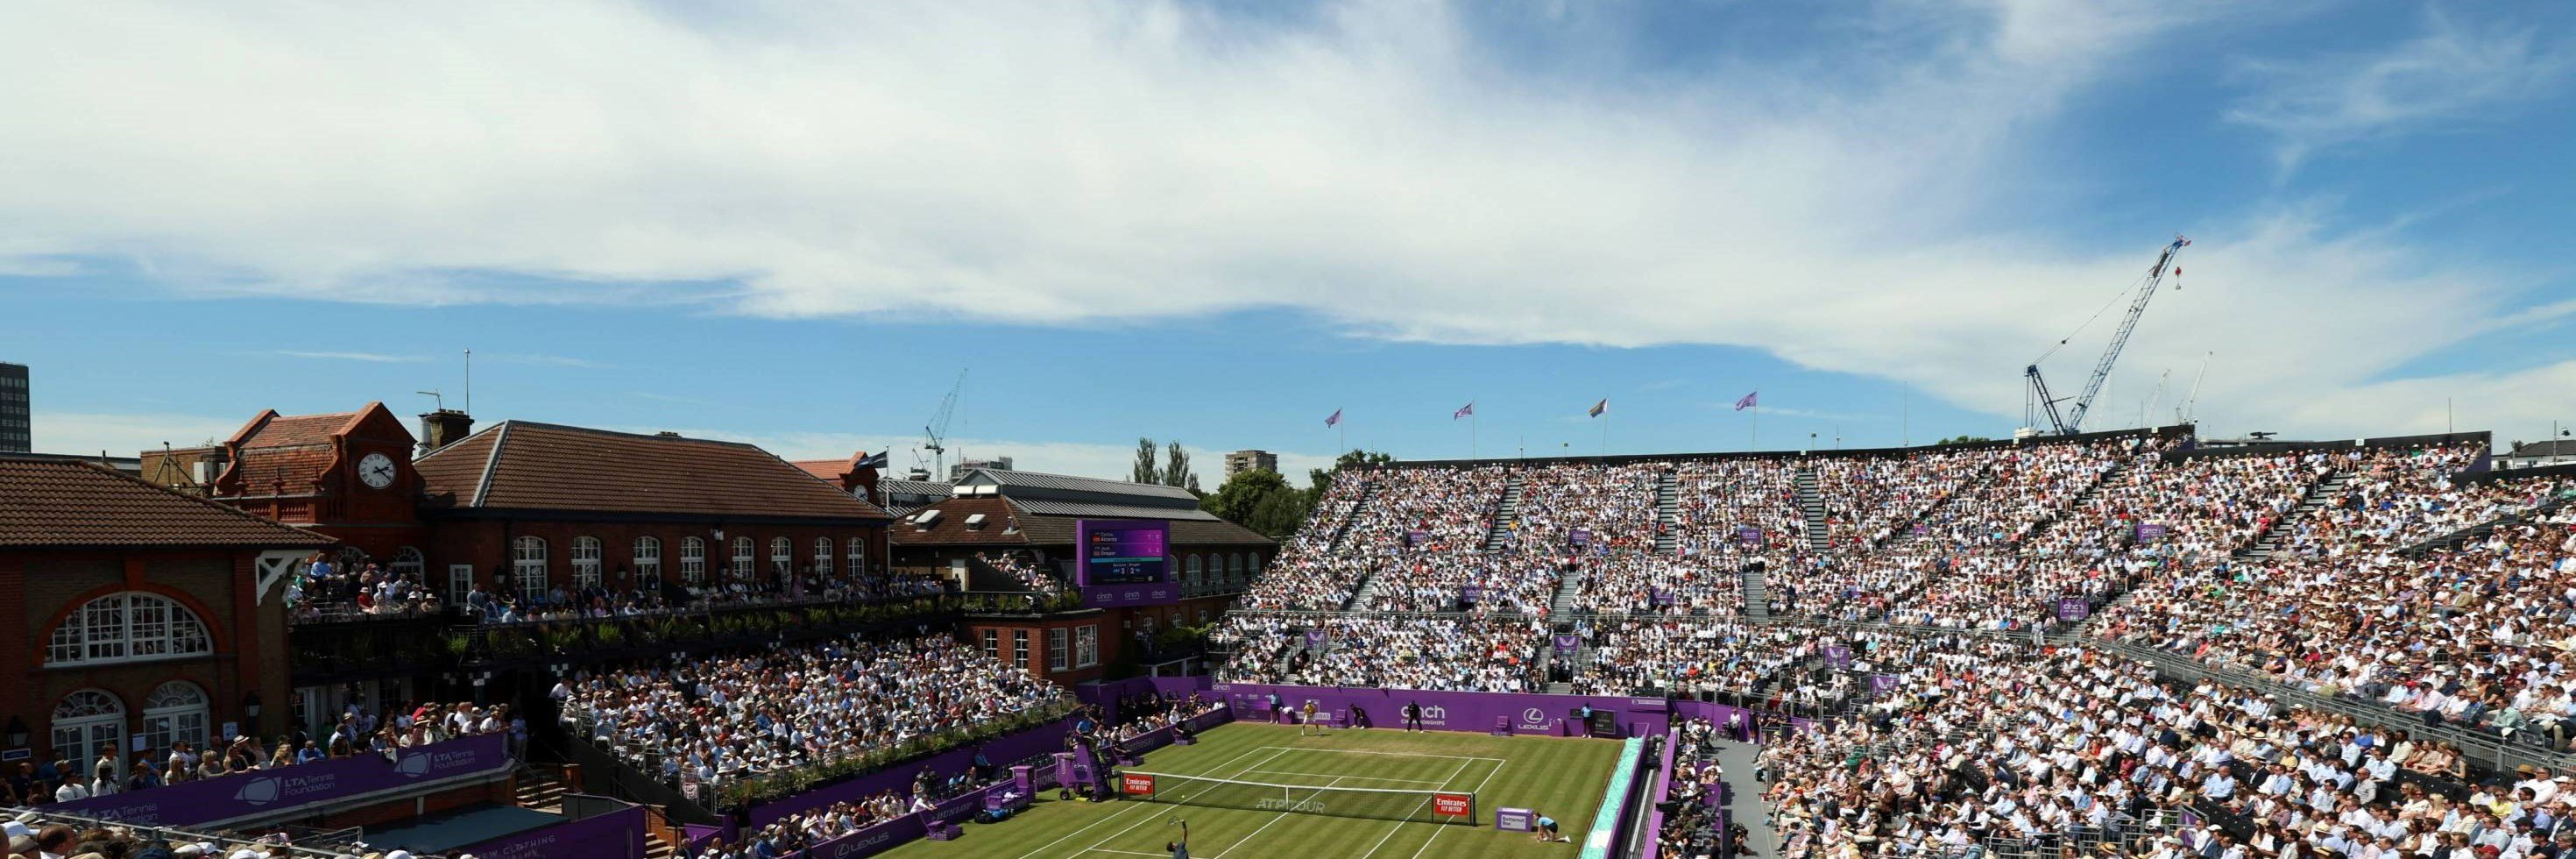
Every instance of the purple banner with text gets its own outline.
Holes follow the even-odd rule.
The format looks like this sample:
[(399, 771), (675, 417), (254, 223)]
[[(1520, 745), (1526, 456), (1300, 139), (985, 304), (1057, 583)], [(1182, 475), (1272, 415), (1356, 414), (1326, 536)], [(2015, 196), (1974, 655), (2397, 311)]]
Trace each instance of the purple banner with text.
[(376, 755), (361, 755), (191, 782), (47, 806), (62, 813), (141, 824), (178, 826), (289, 814), (297, 808), (375, 794), (390, 794), (460, 776), (505, 773), (514, 765), (501, 734), (457, 739), (403, 751), (393, 762)]
[(646, 810), (640, 806), (630, 806), (622, 810), (549, 826), (475, 844), (457, 852), (470, 853), (479, 859), (550, 859), (554, 857), (616, 857), (645, 855), (646, 847)]

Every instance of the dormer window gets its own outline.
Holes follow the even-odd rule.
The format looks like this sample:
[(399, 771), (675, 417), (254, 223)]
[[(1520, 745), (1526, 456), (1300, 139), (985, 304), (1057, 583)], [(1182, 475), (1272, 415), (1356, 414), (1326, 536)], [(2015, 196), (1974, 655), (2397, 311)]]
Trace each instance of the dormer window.
[(968, 516), (964, 521), (964, 526), (970, 530), (980, 530), (986, 522), (987, 518), (986, 514), (980, 513), (975, 513)]

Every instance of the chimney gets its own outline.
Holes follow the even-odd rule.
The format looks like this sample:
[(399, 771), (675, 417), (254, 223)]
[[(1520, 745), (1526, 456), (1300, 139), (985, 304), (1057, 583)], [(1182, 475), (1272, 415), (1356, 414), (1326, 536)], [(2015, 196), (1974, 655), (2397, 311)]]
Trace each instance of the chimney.
[(420, 446), (423, 454), (430, 453), (462, 439), (471, 434), (473, 420), (466, 412), (443, 408), (420, 416), (422, 430)]

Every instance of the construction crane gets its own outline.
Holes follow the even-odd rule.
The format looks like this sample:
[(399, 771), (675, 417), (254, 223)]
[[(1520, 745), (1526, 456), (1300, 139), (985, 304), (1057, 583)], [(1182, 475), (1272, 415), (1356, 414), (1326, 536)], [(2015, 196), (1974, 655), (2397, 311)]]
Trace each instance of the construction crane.
[(2203, 363), (2186, 399), (2176, 410), (2176, 424), (2191, 424), (2196, 417), (2196, 402), (2210, 362), (2214, 355), (2213, 351), (2205, 354)]
[(2081, 394), (2074, 398), (2073, 408), (2062, 413), (2058, 405), (2063, 399), (2052, 396), (2038, 364), (2072, 340), (2072, 333), (2025, 368), (2031, 410), (2044, 414), (2053, 433), (2059, 435), (2077, 434), (2125, 345), (2164, 277), (2173, 270), (2171, 263), (2180, 250), (2190, 244), (2190, 239), (2177, 235), (2173, 241), (2162, 249), (2157, 260), (2141, 282), (2124, 318), (2095, 367)]
[(944, 454), (947, 449), (945, 443), (954, 412), (962, 391), (962, 386), (968, 370), (961, 368), (956, 380), (925, 427), (924, 441), (920, 448), (930, 453), (932, 460), (931, 480), (942, 480), (945, 471)]

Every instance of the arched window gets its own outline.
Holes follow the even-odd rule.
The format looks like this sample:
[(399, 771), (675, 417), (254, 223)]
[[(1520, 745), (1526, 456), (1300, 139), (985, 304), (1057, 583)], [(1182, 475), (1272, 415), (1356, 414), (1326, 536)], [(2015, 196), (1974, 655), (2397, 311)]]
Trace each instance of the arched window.
[(1193, 553), (1186, 557), (1185, 566), (1187, 583), (1194, 588), (1200, 585), (1203, 574), (1203, 564), (1201, 555)]
[(1228, 567), (1227, 575), (1229, 579), (1239, 581), (1244, 577), (1244, 556), (1240, 553), (1229, 554), (1227, 561)]
[(812, 566), (817, 575), (829, 576), (834, 570), (834, 542), (830, 537), (816, 538), (813, 544)]
[(696, 586), (703, 583), (706, 571), (706, 545), (703, 539), (694, 536), (684, 538), (679, 551), (680, 576), (685, 585)]
[(854, 576), (863, 576), (867, 571), (865, 541), (857, 536), (846, 539), (846, 549), (847, 571)]
[(548, 567), (548, 546), (542, 538), (531, 536), (520, 536), (513, 541), (513, 574), (514, 584), (521, 598), (532, 601), (543, 597), (547, 589)]
[(747, 580), (755, 570), (755, 543), (751, 537), (738, 537), (733, 544), (733, 558), (730, 570), (732, 577), (738, 580)]
[(794, 571), (794, 542), (786, 537), (774, 537), (770, 543), (769, 552), (773, 572), (780, 577), (791, 576)]
[(601, 541), (593, 537), (581, 536), (572, 541), (571, 562), (574, 588), (578, 590), (597, 586), (600, 582), (603, 550)]
[(193, 683), (182, 681), (169, 681), (160, 686), (145, 700), (142, 729), (147, 738), (145, 751), (168, 750), (176, 742), (186, 742), (195, 747), (203, 747), (208, 738), (209, 710), (207, 698), (202, 689)]
[(636, 578), (634, 585), (639, 588), (658, 588), (661, 580), (661, 544), (657, 538), (648, 536), (636, 538), (633, 549), (633, 567)]
[(71, 761), (84, 772), (102, 751), (113, 752), (119, 750), (119, 742), (124, 735), (125, 709), (121, 701), (111, 694), (96, 689), (84, 689), (69, 693), (55, 708), (51, 723), (51, 743), (58, 758)]
[(408, 546), (398, 548), (391, 565), (392, 572), (413, 581), (421, 581), (425, 570), (425, 558), (417, 548)]
[(61, 665), (151, 660), (203, 655), (213, 652), (211, 638), (204, 624), (192, 611), (168, 598), (141, 592), (126, 592), (101, 597), (81, 606), (55, 627), (48, 646), (46, 665)]

